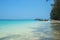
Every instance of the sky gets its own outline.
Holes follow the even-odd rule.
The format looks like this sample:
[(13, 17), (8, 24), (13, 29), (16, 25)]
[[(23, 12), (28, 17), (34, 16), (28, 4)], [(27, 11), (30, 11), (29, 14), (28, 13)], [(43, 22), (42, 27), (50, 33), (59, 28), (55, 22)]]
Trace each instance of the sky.
[(50, 17), (50, 13), (52, 8), (50, 4), (53, 3), (53, 0), (49, 0), (47, 3), (45, 0), (0, 0), (0, 19), (33, 19), (38, 18), (45, 19), (49, 19)]

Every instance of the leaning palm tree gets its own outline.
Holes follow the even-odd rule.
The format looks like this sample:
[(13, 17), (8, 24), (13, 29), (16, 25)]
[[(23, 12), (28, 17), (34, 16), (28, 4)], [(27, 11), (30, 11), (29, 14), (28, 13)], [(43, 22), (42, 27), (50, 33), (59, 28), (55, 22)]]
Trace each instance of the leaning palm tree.
[(56, 20), (60, 20), (60, 0), (54, 0), (54, 5), (51, 12), (50, 16), (52, 16), (49, 18)]

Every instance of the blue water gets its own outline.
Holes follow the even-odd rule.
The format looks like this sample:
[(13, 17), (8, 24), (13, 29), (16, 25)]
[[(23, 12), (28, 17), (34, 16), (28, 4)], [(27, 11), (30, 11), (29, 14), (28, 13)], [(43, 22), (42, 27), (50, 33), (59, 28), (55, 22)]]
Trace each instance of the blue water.
[(49, 39), (52, 39), (52, 28), (50, 26), (50, 22), (48, 21), (43, 21), (29, 20), (0, 20), (0, 40), (11, 40), (9, 39), (14, 40), (43, 40), (44, 38), (47, 39), (45, 38)]

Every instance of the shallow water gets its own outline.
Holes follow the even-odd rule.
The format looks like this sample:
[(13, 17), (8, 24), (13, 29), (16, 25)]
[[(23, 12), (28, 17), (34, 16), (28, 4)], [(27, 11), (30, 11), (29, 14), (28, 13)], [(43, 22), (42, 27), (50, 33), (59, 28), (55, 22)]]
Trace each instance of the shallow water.
[(0, 40), (57, 40), (58, 39), (59, 40), (60, 35), (59, 37), (60, 33), (60, 28), (59, 30), (60, 26), (59, 28), (60, 25), (58, 24), (51, 24), (51, 22), (49, 21), (42, 21), (28, 20), (18, 20), (12, 21), (14, 20), (9, 21), (11, 20), (8, 21), (4, 20), (6, 21), (2, 20), (4, 21), (0, 21)]

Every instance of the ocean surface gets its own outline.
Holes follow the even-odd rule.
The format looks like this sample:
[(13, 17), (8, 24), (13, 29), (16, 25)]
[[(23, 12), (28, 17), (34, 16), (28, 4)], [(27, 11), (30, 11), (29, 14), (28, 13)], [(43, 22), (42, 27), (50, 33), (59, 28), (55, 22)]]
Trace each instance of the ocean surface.
[[(60, 35), (59, 31), (60, 32), (59, 30), (56, 30), (56, 28), (58, 29), (57, 26), (60, 28), (59, 26), (60, 26), (59, 24), (51, 24), (51, 22), (50, 21), (36, 21), (36, 20), (0, 20), (0, 40), (55, 40), (56, 39), (56, 40), (59, 39), (60, 36), (57, 35)], [(59, 34), (58, 34), (59, 33)]]

